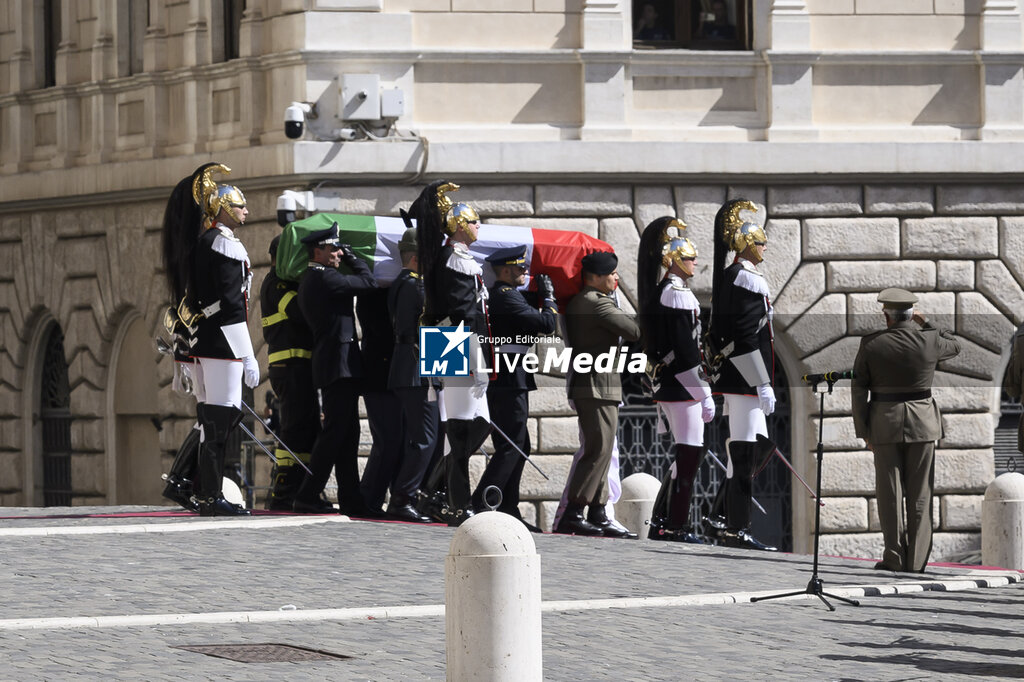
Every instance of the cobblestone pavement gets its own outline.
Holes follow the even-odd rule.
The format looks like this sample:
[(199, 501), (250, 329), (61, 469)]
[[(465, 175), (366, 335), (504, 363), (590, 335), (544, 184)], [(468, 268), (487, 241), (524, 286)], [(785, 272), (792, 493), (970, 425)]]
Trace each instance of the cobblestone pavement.
[[(0, 680), (127, 679), (421, 680), (445, 678), (444, 616), (398, 617), (172, 624), (169, 615), (148, 626), (56, 627), (62, 618), (260, 612), (286, 618), (312, 610), (439, 605), (444, 603), (444, 563), (453, 529), (385, 523), (339, 522), (330, 517), (255, 517), (211, 528), (195, 517), (83, 518), (76, 514), (112, 510), (2, 510), (0, 524), (0, 581), (4, 594), (0, 615)], [(925, 576), (874, 571), (873, 562), (823, 557), (819, 573), (828, 592), (856, 592), (853, 586), (870, 586), (860, 608), (838, 603), (833, 613), (814, 597), (749, 604), (749, 593), (803, 590), (811, 574), (812, 558), (675, 544), (534, 535), (542, 567), (544, 671), (549, 680), (815, 679), (866, 680), (1024, 678), (1024, 585), (1013, 572), (930, 565)], [(175, 648), (183, 646), (269, 643), (303, 646), (352, 658), (317, 662), (242, 663)], [(589, 600), (687, 596), (678, 605), (608, 608)], [(725, 595), (724, 603), (694, 605), (700, 595)], [(896, 585), (907, 593), (874, 597)], [(37, 518), (65, 513), (71, 518)]]

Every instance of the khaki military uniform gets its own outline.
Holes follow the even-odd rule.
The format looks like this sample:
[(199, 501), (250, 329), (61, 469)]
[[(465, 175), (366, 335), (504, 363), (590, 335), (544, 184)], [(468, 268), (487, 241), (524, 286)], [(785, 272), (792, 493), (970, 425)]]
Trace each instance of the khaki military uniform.
[[(569, 379), (568, 395), (575, 405), (580, 427), (585, 436), (583, 451), (568, 486), (568, 499), (571, 504), (606, 504), (608, 494), (606, 482), (618, 420), (618, 406), (621, 401), (621, 379), (618, 373), (600, 373), (592, 371), (587, 373), (572, 373)], [(618, 348), (624, 343), (639, 340), (640, 330), (635, 320), (616, 306), (612, 296), (587, 286), (573, 299), (566, 308), (567, 337), (574, 357), (582, 352), (589, 353), (593, 358)]]
[(932, 538), (932, 495), (934, 472), (934, 442), (942, 437), (941, 413), (930, 393), (936, 364), (958, 354), (961, 348), (951, 332), (934, 328), (926, 322), (921, 328), (913, 321), (894, 322), (888, 329), (864, 337), (855, 360), (852, 393), (853, 416), (857, 435), (868, 443), (874, 454), (878, 511), (885, 547), (882, 563), (885, 568), (900, 571), (923, 571), (930, 553)]

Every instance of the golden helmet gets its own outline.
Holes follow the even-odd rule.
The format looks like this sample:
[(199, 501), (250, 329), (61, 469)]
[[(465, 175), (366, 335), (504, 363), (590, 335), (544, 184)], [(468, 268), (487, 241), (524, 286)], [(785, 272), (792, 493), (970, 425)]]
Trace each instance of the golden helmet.
[(459, 202), (452, 205), (446, 215), (447, 230), (449, 234), (455, 234), (459, 229), (464, 229), (468, 223), (475, 222), (479, 222), (479, 215), (472, 207), (467, 204)]
[(207, 168), (193, 181), (193, 198), (200, 207), (204, 216), (204, 225), (209, 227), (216, 218), (222, 208), (230, 212), (231, 207), (240, 208), (246, 206), (246, 199), (240, 189), (232, 185), (223, 184), (219, 185), (214, 182), (211, 177), (214, 172), (229, 174), (231, 170), (222, 164), (216, 164)]
[(698, 254), (695, 245), (687, 238), (683, 234), (687, 227), (680, 219), (673, 219), (665, 225), (662, 240), (661, 264), (664, 268), (669, 269), (674, 261), (682, 268), (681, 260), (696, 259)]
[(758, 209), (752, 202), (744, 200), (735, 202), (730, 208), (726, 217), (723, 238), (729, 249), (738, 253), (743, 252), (747, 247), (757, 244), (763, 245), (767, 243), (767, 236), (763, 227), (753, 220), (745, 219), (739, 215), (741, 211), (747, 211), (756, 214)]

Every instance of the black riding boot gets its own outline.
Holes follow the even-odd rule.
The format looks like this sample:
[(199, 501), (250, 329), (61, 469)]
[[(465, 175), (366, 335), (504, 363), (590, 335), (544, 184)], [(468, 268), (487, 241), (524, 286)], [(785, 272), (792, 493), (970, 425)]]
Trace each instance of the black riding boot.
[(197, 425), (189, 433), (179, 447), (169, 472), (162, 477), (167, 482), (161, 495), (190, 511), (198, 511), (198, 505), (192, 500), (197, 475), (200, 438), (200, 431)]
[(203, 441), (200, 446), (199, 455), (199, 477), (197, 494), (200, 516), (225, 516), (248, 515), (249, 511), (226, 501), (222, 494), (222, 481), (225, 456), (225, 444), (230, 433), (241, 420), (241, 411), (233, 406), (205, 405), (198, 406), (199, 421), (203, 429)]
[(667, 503), (668, 509), (667, 519), (656, 528), (652, 522), (652, 538), (697, 544), (705, 544), (705, 540), (690, 529), (689, 517), (694, 481), (705, 452), (702, 446), (674, 444), (676, 471), (676, 479), (668, 478), (666, 482), (669, 490)]
[(490, 422), (480, 417), (470, 420), (460, 420), (448, 419), (447, 424), (447, 433), (450, 449), (447, 459), (447, 482), (449, 509), (455, 518), (448, 519), (449, 525), (460, 525), (466, 518), (473, 516), (469, 475), (469, 458), (481, 445), (490, 433)]
[(750, 510), (752, 495), (752, 476), (762, 450), (758, 443), (745, 441), (732, 441), (730, 447), (733, 463), (733, 477), (727, 480), (726, 504), (725, 504), (727, 528), (720, 538), (728, 546), (776, 552), (777, 548), (764, 544), (752, 536), (749, 531), (750, 521)]

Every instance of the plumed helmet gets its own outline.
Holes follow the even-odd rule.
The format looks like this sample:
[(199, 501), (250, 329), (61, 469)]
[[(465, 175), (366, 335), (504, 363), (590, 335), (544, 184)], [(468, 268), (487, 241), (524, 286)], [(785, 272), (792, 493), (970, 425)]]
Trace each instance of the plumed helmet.
[(204, 218), (204, 227), (208, 227), (216, 218), (222, 208), (228, 211), (233, 207), (246, 207), (246, 199), (240, 189), (235, 186), (226, 184), (216, 184), (211, 177), (214, 172), (230, 174), (230, 169), (222, 164), (215, 164), (208, 167), (194, 179), (192, 189), (193, 198), (201, 208)]
[(453, 204), (446, 214), (446, 229), (449, 234), (454, 234), (461, 229), (464, 229), (468, 223), (479, 221), (479, 215), (472, 207), (462, 202)]
[(724, 215), (722, 237), (725, 244), (730, 250), (738, 253), (743, 251), (749, 246), (767, 243), (767, 236), (762, 226), (755, 221), (740, 215), (743, 211), (755, 214), (758, 212), (756, 205), (747, 200), (737, 200), (726, 205)]
[(689, 239), (683, 236), (687, 226), (680, 220), (673, 217), (665, 226), (662, 234), (661, 263), (664, 268), (669, 269), (674, 261), (682, 267), (681, 260), (696, 259), (698, 254), (696, 247)]

